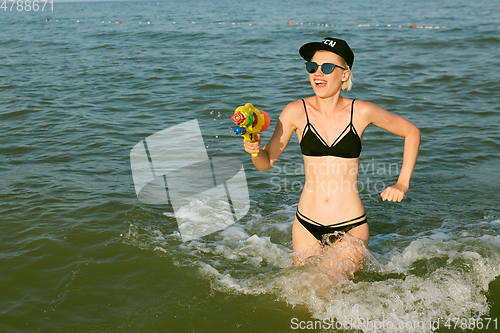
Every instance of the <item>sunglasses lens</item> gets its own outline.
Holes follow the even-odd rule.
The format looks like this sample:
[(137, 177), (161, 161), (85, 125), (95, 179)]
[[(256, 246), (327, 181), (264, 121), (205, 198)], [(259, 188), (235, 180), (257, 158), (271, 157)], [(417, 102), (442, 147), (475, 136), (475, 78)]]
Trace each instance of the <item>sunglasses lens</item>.
[(306, 65), (306, 69), (308, 73), (312, 73), (311, 74), (316, 72), (318, 68), (318, 64), (314, 62), (307, 62)]
[(329, 74), (334, 70), (335, 66), (334, 64), (329, 63), (325, 63), (321, 65), (322, 72), (325, 74)]

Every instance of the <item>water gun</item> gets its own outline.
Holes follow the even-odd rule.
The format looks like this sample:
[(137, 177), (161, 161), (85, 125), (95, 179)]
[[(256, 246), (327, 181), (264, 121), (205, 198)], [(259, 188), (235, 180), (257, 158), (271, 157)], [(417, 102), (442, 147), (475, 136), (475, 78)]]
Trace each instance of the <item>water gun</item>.
[[(234, 112), (233, 116), (231, 118), (236, 125), (237, 125), (234, 129), (234, 133), (238, 135), (243, 135), (245, 140), (249, 142), (255, 141), (255, 134), (265, 131), (269, 127), (270, 123), (270, 117), (266, 112), (256, 109), (252, 104), (248, 103), (243, 106), (239, 106)], [(257, 156), (257, 154), (252, 154), (253, 157)]]

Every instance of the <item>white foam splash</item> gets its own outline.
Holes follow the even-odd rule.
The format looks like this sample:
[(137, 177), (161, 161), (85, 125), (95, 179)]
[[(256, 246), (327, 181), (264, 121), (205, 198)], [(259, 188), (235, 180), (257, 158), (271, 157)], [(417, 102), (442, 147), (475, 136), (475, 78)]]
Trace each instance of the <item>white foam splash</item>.
[[(171, 244), (173, 235), (162, 236), (157, 230), (149, 231), (150, 248), (168, 253), (177, 265), (199, 266), (200, 274), (211, 281), (211, 287), (216, 290), (233, 294), (276, 294), (279, 298), (293, 305), (305, 305), (309, 310), (313, 319), (362, 322), (390, 321), (396, 326), (393, 330), (385, 328), (384, 332), (400, 332), (398, 324), (406, 324), (404, 332), (432, 332), (432, 322), (454, 317), (473, 318), (488, 314), (489, 308), (486, 296), (490, 282), (500, 275), (500, 241), (498, 221), (479, 223), (458, 227), (448, 222), (435, 230), (419, 235), (374, 235), (370, 247), (392, 249), (386, 253), (369, 252), (364, 267), (353, 279), (332, 269), (337, 263), (321, 255), (312, 259), (303, 267), (292, 266), (290, 245), (273, 244), (273, 237), (280, 238), (285, 228), (272, 228), (274, 221), (281, 225), (284, 219), (280, 214), (290, 215), (294, 212), (285, 210), (265, 218), (257, 214), (241, 225), (234, 225), (208, 239), (198, 239), (183, 243)], [(364, 332), (376, 332), (374, 327), (357, 327)], [(331, 266), (319, 266), (320, 262), (328, 262)], [(328, 254), (335, 259), (336, 250)], [(208, 207), (200, 207), (200, 211), (205, 211)], [(423, 325), (411, 325), (418, 322)]]
[[(375, 322), (390, 321), (395, 324), (394, 330), (387, 328), (383, 332), (401, 331), (399, 324), (405, 325), (404, 332), (430, 332), (435, 321), (457, 317), (462, 318), (474, 318), (488, 314), (489, 309), (485, 294), (491, 281), (500, 274), (500, 236), (461, 237), (462, 233), (458, 231), (445, 233), (440, 229), (431, 234), (414, 240), (402, 250), (378, 256), (386, 264), (368, 266), (366, 273), (373, 276), (363, 281), (344, 280), (326, 290), (324, 281), (310, 273), (294, 272), (285, 276), (282, 285), (286, 286), (281, 297), (291, 304), (303, 304), (308, 307), (314, 318), (322, 320), (332, 318), (338, 321)], [(363, 332), (378, 331), (367, 327), (360, 327)], [(411, 323), (421, 323), (421, 325), (411, 325)]]

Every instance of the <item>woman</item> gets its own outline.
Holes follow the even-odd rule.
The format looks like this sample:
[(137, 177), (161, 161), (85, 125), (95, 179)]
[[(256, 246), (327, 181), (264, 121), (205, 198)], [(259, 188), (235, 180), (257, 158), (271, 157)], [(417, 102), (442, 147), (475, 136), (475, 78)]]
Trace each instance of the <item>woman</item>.
[(405, 119), (371, 103), (341, 97), (341, 90), (350, 90), (352, 83), (351, 67), (355, 56), (345, 41), (333, 38), (326, 38), (321, 42), (308, 43), (302, 46), (298, 52), (306, 61), (306, 68), (315, 95), (289, 104), (285, 108), (280, 115), (273, 135), (263, 149), (260, 148), (261, 136), (257, 134), (257, 141), (244, 143), (245, 150), (249, 153), (258, 155), (252, 158), (254, 165), (262, 172), (270, 169), (285, 149), (293, 133), (297, 133), (304, 161), (305, 173), (305, 181), (292, 228), (292, 235), (294, 254), (294, 264), (301, 265), (310, 256), (316, 254), (326, 245), (339, 238), (346, 233), (358, 240), (364, 247), (368, 247), (369, 231), (364, 209), (357, 188), (358, 167), (362, 136), (366, 127), (372, 124), (405, 138), (403, 162), (397, 183), (386, 188), (381, 194), (383, 200), (400, 202), (408, 191), (410, 180), (417, 157), (420, 140), (420, 132), (417, 127)]

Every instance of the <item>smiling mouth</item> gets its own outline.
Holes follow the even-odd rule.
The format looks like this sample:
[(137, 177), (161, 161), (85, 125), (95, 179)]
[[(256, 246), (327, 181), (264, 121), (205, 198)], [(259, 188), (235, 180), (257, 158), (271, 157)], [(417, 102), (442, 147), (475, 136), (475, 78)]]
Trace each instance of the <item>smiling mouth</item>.
[(318, 79), (314, 80), (314, 81), (317, 87), (318, 86), (322, 86), (326, 85), (326, 81), (322, 80), (319, 80)]

